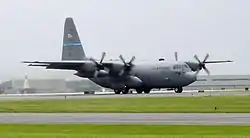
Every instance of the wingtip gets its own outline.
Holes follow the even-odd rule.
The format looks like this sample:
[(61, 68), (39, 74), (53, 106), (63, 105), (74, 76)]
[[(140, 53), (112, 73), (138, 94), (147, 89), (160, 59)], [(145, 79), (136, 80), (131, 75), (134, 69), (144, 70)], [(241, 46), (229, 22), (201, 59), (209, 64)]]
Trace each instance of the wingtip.
[(21, 61), (21, 63), (31, 63), (28, 61)]
[(20, 63), (36, 63), (38, 61), (23, 61)]

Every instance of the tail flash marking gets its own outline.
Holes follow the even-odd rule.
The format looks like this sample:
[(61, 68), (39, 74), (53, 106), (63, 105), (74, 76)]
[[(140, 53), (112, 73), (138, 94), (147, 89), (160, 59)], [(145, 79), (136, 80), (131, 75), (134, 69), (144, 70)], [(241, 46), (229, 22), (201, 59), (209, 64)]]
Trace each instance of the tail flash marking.
[(65, 46), (82, 46), (82, 43), (80, 42), (66, 42), (62, 45)]

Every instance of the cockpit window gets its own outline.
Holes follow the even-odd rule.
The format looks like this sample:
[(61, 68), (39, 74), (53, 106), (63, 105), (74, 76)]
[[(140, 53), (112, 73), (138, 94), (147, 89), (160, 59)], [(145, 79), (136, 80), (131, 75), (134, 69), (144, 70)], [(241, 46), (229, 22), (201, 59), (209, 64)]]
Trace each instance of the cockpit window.
[(181, 67), (180, 65), (174, 65), (173, 68), (174, 70), (178, 70), (182, 68)]
[(186, 64), (184, 64), (184, 66), (183, 70), (186, 72), (191, 71), (190, 67)]
[(190, 69), (188, 65), (184, 64), (177, 64), (173, 66), (173, 70), (179, 71), (186, 72), (190, 71)]

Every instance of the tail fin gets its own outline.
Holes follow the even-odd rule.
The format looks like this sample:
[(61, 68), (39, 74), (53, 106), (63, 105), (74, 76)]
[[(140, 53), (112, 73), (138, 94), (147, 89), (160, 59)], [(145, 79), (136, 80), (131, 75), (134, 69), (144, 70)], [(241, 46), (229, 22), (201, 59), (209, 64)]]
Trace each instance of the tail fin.
[(63, 46), (62, 56), (62, 60), (82, 60), (86, 59), (86, 56), (82, 46), (82, 44), (79, 38), (79, 36), (75, 26), (74, 22), (72, 18), (68, 17), (67, 19), (66, 17), (64, 28)]

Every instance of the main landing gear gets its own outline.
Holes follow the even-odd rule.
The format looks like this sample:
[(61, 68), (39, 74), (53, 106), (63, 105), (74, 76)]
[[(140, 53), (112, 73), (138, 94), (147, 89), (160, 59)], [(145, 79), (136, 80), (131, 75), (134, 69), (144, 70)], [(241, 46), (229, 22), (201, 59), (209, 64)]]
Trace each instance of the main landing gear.
[(145, 88), (141, 89), (136, 89), (136, 92), (139, 94), (143, 93), (143, 92), (147, 94), (150, 93), (151, 89), (149, 88)]
[[(124, 94), (128, 94), (130, 92), (129, 89), (130, 88), (127, 88), (123, 90), (114, 89), (115, 94), (122, 94), (120, 93)], [(145, 88), (141, 89), (136, 89), (136, 91), (138, 94), (142, 94), (143, 92), (147, 94), (150, 93), (151, 89), (149, 88)]]
[(178, 87), (180, 88), (176, 88), (174, 89), (175, 93), (182, 93), (183, 89), (182, 87)]
[(114, 89), (115, 94), (122, 94), (120, 93), (124, 94), (128, 94), (129, 92), (129, 88), (125, 88), (124, 90), (120, 90)]
[(114, 90), (115, 94), (120, 94), (121, 92), (121, 90)]

